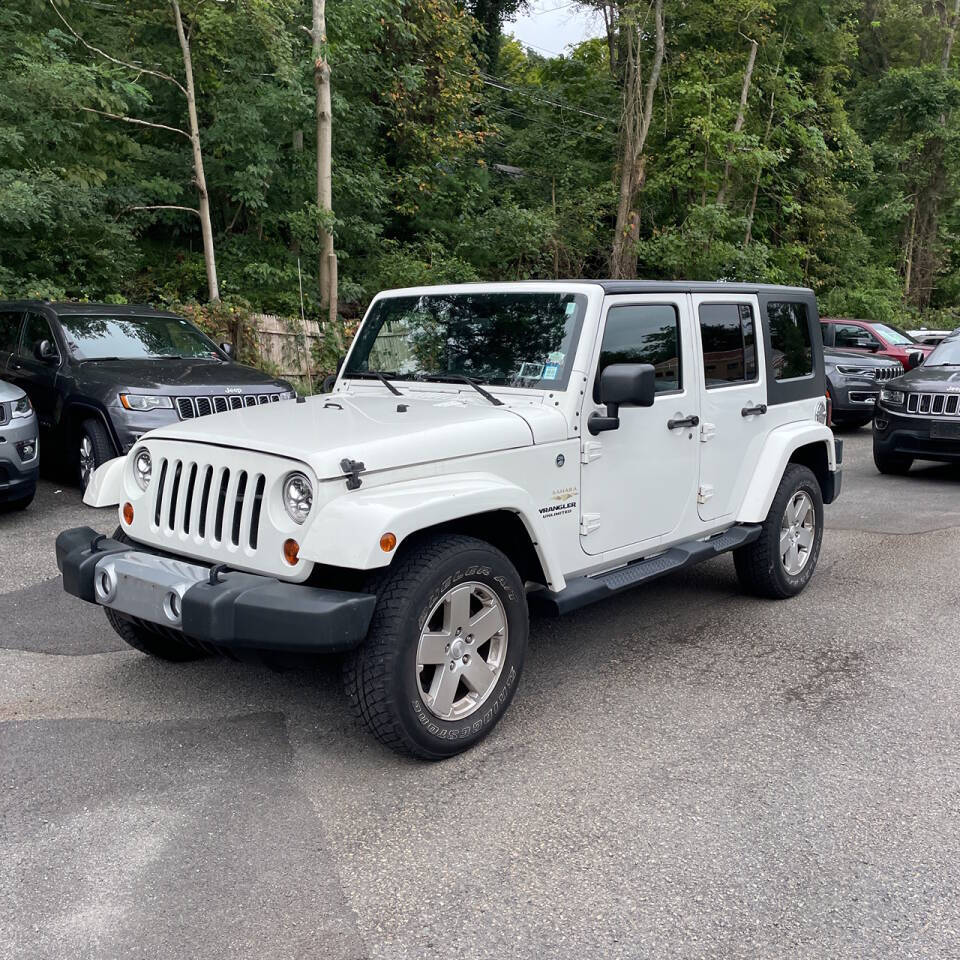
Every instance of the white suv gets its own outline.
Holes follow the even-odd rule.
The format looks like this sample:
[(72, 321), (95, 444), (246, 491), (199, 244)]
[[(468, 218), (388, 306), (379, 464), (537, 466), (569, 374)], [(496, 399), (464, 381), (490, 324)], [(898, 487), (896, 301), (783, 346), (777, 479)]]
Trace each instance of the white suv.
[(734, 284), (580, 281), (461, 285), (388, 291), (375, 297), (330, 394), (286, 404), (237, 410), (158, 429), (96, 472), (84, 499), (93, 506), (119, 505), (120, 529), (111, 540), (84, 528), (62, 532), (56, 546), (66, 591), (103, 606), (115, 630), (138, 650), (173, 661), (211, 652), (271, 654), (346, 652), (346, 692), (362, 719), (386, 745), (421, 757), (440, 758), (459, 752), (489, 733), (509, 704), (518, 683), (528, 639), (528, 609), (559, 614), (729, 550), (744, 588), (766, 597), (790, 597), (803, 589), (816, 567), (823, 530), (823, 507), (840, 493), (842, 447), (826, 425), (824, 368), (815, 297), (808, 289)]

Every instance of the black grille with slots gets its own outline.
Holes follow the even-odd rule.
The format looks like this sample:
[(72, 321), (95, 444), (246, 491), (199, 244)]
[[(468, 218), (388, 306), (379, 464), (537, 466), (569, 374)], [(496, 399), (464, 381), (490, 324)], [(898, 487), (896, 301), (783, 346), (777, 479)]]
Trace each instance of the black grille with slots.
[(281, 393), (259, 394), (241, 394), (205, 396), (183, 396), (175, 398), (175, 404), (180, 420), (187, 420), (224, 412), (231, 409), (238, 409), (277, 402), (281, 399)]
[(226, 467), (164, 457), (160, 459), (153, 509), (154, 526), (165, 532), (189, 535), (217, 544), (227, 540), (234, 545), (257, 550), (263, 497), (265, 488), (265, 476), (261, 473), (249, 473), (245, 470), (233, 471)]

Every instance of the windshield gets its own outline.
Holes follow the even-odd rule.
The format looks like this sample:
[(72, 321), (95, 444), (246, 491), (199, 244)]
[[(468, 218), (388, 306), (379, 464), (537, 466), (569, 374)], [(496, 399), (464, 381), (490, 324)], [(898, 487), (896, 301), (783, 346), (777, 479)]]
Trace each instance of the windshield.
[(955, 365), (960, 365), (960, 337), (954, 337), (940, 343), (929, 356), (925, 362), (923, 367)]
[(872, 324), (874, 330), (882, 336), (889, 344), (902, 346), (917, 343), (914, 339), (904, 331), (898, 328), (881, 323)]
[(66, 314), (59, 317), (72, 355), (79, 360), (116, 359), (152, 359), (171, 357), (223, 359), (214, 344), (187, 320), (175, 317), (141, 316), (83, 315)]
[(586, 303), (583, 294), (559, 293), (460, 293), (389, 297), (376, 301), (360, 332), (344, 375), (377, 371), (398, 379), (416, 379), (420, 377), (467, 377), (488, 384), (540, 389), (564, 389), (570, 373)]

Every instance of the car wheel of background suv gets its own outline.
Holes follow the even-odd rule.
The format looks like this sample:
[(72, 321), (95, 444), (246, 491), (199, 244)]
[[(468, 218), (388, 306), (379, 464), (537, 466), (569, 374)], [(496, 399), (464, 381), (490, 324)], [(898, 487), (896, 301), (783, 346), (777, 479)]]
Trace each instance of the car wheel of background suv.
[(81, 491), (85, 491), (95, 469), (117, 456), (113, 443), (105, 426), (98, 420), (90, 418), (82, 423), (78, 436), (76, 449), (77, 469)]

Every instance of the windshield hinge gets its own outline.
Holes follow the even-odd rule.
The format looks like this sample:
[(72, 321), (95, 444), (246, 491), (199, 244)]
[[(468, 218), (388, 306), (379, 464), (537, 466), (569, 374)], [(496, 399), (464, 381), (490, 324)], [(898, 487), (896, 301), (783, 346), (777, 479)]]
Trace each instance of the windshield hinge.
[(358, 488), (362, 485), (362, 481), (359, 476), (365, 469), (364, 463), (347, 458), (343, 458), (339, 464), (346, 478), (346, 485), (348, 490), (353, 490)]
[(697, 502), (702, 505), (714, 496), (714, 489), (713, 485), (707, 484), (701, 484), (698, 490)]
[(581, 456), (581, 464), (587, 464), (599, 458), (602, 454), (602, 444), (598, 441), (586, 441), (582, 443)]

